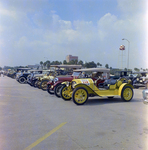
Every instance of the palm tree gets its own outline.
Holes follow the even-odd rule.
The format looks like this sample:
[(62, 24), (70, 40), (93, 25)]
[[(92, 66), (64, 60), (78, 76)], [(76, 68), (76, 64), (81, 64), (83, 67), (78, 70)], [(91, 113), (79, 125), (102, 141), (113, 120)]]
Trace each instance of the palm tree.
[(43, 70), (43, 61), (40, 61), (40, 64)]

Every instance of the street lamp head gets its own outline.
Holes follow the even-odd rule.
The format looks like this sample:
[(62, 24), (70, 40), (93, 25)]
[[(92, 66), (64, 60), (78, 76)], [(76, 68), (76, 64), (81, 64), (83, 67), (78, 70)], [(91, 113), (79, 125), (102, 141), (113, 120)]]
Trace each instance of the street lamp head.
[(124, 38), (121, 40), (126, 40)]

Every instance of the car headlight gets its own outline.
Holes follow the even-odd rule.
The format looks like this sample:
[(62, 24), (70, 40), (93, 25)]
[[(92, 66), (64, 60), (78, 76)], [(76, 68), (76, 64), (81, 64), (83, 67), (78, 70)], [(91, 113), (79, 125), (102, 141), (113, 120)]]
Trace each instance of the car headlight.
[(74, 80), (71, 85), (73, 89), (75, 87), (76, 83)]
[(54, 78), (54, 83), (58, 82), (58, 78)]
[(143, 93), (143, 103), (148, 105), (148, 90), (143, 90), (142, 95)]
[(70, 86), (70, 82), (67, 81), (66, 84), (67, 87)]

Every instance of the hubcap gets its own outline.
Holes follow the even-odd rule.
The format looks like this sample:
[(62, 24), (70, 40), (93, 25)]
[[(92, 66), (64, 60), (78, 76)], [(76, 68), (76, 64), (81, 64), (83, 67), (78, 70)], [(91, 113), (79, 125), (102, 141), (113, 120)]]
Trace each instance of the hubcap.
[(123, 96), (125, 100), (130, 100), (132, 97), (132, 90), (130, 88), (126, 88), (123, 93)]
[(85, 90), (81, 89), (77, 90), (74, 97), (75, 97), (75, 101), (78, 103), (84, 103), (86, 101), (87, 97), (87, 92)]
[(47, 81), (42, 83), (42, 88), (45, 89), (47, 88)]
[(65, 99), (70, 98), (69, 94), (68, 96), (69, 92), (69, 91), (67, 87), (65, 87), (62, 92), (62, 94)]

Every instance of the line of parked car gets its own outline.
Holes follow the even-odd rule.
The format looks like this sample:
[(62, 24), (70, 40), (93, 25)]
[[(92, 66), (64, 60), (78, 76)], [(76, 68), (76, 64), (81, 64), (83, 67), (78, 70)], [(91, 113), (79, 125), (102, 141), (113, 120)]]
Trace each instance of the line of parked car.
[[(82, 105), (86, 103), (89, 97), (97, 96), (104, 97), (112, 98), (115, 96), (120, 96), (122, 100), (128, 102), (132, 99), (134, 94), (133, 89), (135, 88), (144, 87), (148, 88), (148, 72), (138, 72), (132, 73), (132, 71), (117, 71), (114, 76), (110, 74), (110, 69), (102, 68), (88, 68), (82, 69), (82, 65), (51, 65), (49, 70), (32, 70), (28, 68), (24, 68), (20, 69), (16, 74), (15, 72), (15, 78), (18, 82), (22, 84), (27, 83), (31, 86), (37, 88), (41, 89), (48, 92), (50, 94), (55, 94), (58, 98), (62, 98), (63, 100), (67, 101), (72, 99), (75, 104), (78, 105)], [(145, 103), (147, 98), (146, 96), (148, 92), (143, 91), (144, 101)], [(10, 75), (9, 73), (7, 76), (14, 78), (14, 74)]]

